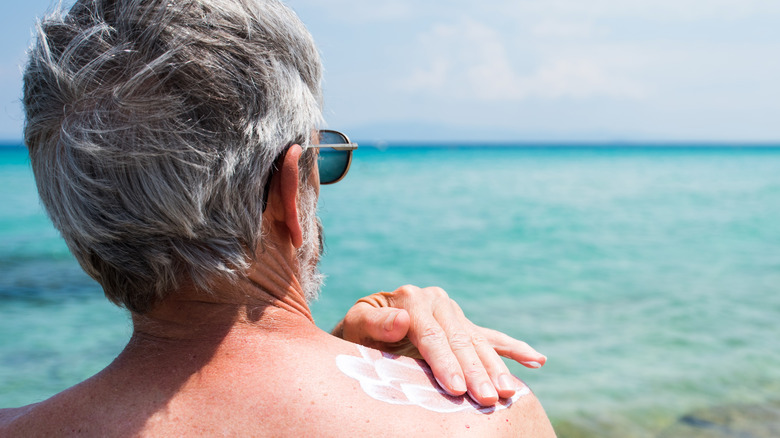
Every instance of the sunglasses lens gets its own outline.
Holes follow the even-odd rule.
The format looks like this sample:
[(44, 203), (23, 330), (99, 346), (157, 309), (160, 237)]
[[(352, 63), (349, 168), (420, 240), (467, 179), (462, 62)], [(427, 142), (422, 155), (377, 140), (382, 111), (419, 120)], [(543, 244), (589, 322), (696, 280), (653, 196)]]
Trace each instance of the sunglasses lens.
[[(336, 182), (343, 178), (350, 167), (352, 152), (356, 145), (350, 142), (347, 137), (337, 131), (325, 130), (319, 131), (319, 144), (322, 145), (319, 149), (318, 165), (319, 169), (320, 184), (331, 184)], [(337, 145), (345, 145), (346, 151)], [(334, 147), (328, 147), (329, 144)]]
[(327, 147), (320, 148), (318, 161), (320, 184), (329, 184), (337, 181), (342, 178), (349, 165), (349, 151), (340, 151)]
[(340, 133), (335, 131), (321, 130), (319, 133), (319, 144), (342, 144), (349, 143), (347, 139), (344, 135)]

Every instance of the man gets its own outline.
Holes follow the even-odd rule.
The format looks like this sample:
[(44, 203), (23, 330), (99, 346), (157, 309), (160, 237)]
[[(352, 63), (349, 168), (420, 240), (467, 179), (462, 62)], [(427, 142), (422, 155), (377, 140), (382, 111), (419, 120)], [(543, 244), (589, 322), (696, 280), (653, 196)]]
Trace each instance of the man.
[(315, 213), (320, 184), (337, 180), (347, 172), (350, 143), (338, 133), (315, 131), (321, 120), (320, 64), (313, 40), (294, 14), (274, 0), (80, 0), (67, 15), (57, 14), (42, 24), (25, 73), (26, 140), (42, 203), (82, 267), (101, 284), (108, 298), (131, 311), (135, 332), (124, 351), (99, 374), (39, 404), (0, 411), (0, 436), (237, 436), (523, 435), (544, 436), (553, 434), (542, 407), (524, 384), (509, 374), (496, 351), (535, 368), (545, 359), (520, 341), (472, 325), (442, 290), (405, 286), (391, 293), (372, 294), (355, 305), (335, 331), (346, 339), (389, 350), (406, 337), (429, 363), (384, 354), (325, 333), (314, 325), (308, 305), (320, 286), (316, 266), (321, 249), (321, 235)]

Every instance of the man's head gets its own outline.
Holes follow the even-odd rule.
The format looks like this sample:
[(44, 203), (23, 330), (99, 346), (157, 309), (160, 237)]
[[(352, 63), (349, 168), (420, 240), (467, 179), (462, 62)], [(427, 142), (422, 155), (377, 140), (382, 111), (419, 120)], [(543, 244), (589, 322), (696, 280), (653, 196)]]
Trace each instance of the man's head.
[(146, 312), (186, 277), (205, 289), (214, 273), (230, 278), (247, 267), (262, 235), (263, 189), (274, 159), (291, 143), (309, 146), (311, 133), (321, 120), (320, 61), (311, 37), (294, 13), (275, 0), (79, 0), (66, 15), (57, 14), (42, 21), (24, 76), (25, 136), (41, 198), (53, 222), (84, 269), (101, 283), (109, 299), (136, 312)]

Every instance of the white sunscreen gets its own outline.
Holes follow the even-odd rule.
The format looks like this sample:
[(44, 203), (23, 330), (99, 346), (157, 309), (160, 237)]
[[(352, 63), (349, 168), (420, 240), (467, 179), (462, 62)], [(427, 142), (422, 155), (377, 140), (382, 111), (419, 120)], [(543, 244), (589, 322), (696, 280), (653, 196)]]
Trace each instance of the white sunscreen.
[(358, 350), (361, 356), (340, 355), (336, 356), (336, 364), (343, 373), (359, 382), (364, 392), (374, 399), (388, 403), (404, 405), (414, 405), (433, 411), (442, 413), (466, 411), (489, 413), (506, 408), (522, 396), (531, 393), (527, 386), (520, 384), (512, 398), (499, 400), (495, 406), (483, 407), (467, 396), (450, 396), (437, 384), (432, 372), (425, 362), (381, 352), (358, 345)]

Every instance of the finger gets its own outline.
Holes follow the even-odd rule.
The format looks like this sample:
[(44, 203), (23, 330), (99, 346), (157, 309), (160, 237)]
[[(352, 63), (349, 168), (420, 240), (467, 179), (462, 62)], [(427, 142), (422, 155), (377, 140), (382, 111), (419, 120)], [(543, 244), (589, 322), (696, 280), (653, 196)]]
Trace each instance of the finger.
[(365, 303), (357, 303), (348, 313), (345, 318), (344, 339), (365, 345), (377, 343), (392, 343), (400, 341), (406, 336), (410, 326), (410, 318), (407, 310), (390, 308), (377, 308)]
[(417, 348), (423, 358), (431, 368), (435, 379), (444, 390), (451, 395), (456, 396), (464, 394), (467, 390), (466, 382), (457, 359), (451, 349), (445, 332), (434, 318), (430, 315), (418, 315), (412, 322), (409, 332), (409, 337), (411, 341)]
[(498, 354), (513, 360), (529, 368), (540, 368), (546, 363), (547, 357), (537, 351), (525, 342), (516, 339), (501, 332), (494, 330), (480, 327), (481, 333)]
[[(436, 319), (443, 322), (442, 326), (447, 336), (449, 346), (456, 358), (465, 378), (469, 396), (483, 406), (492, 406), (498, 401), (499, 395), (494, 384), (491, 380), (484, 364), (474, 345), (475, 341), (481, 345), (487, 345), (487, 341), (476, 333), (471, 332), (471, 327), (457, 304), (451, 301), (451, 305), (438, 308), (435, 312)], [(489, 366), (493, 367), (496, 362), (488, 361)]]
[(508, 398), (513, 396), (516, 392), (517, 386), (508, 368), (499, 355), (492, 346), (481, 333), (482, 328), (477, 326), (472, 326), (475, 333), (472, 337), (472, 342), (476, 352), (490, 379), (500, 398)]
[(460, 366), (449, 345), (446, 334), (434, 316), (434, 310), (441, 301), (448, 303), (449, 299), (445, 291), (439, 288), (428, 288), (422, 289), (412, 285), (407, 285), (400, 287), (390, 294), (383, 296), (388, 299), (391, 306), (406, 308), (411, 316), (411, 321), (408, 333), (408, 340), (417, 348), (420, 357), (426, 361), (439, 385), (449, 394), (457, 396), (464, 394), (467, 388)]

